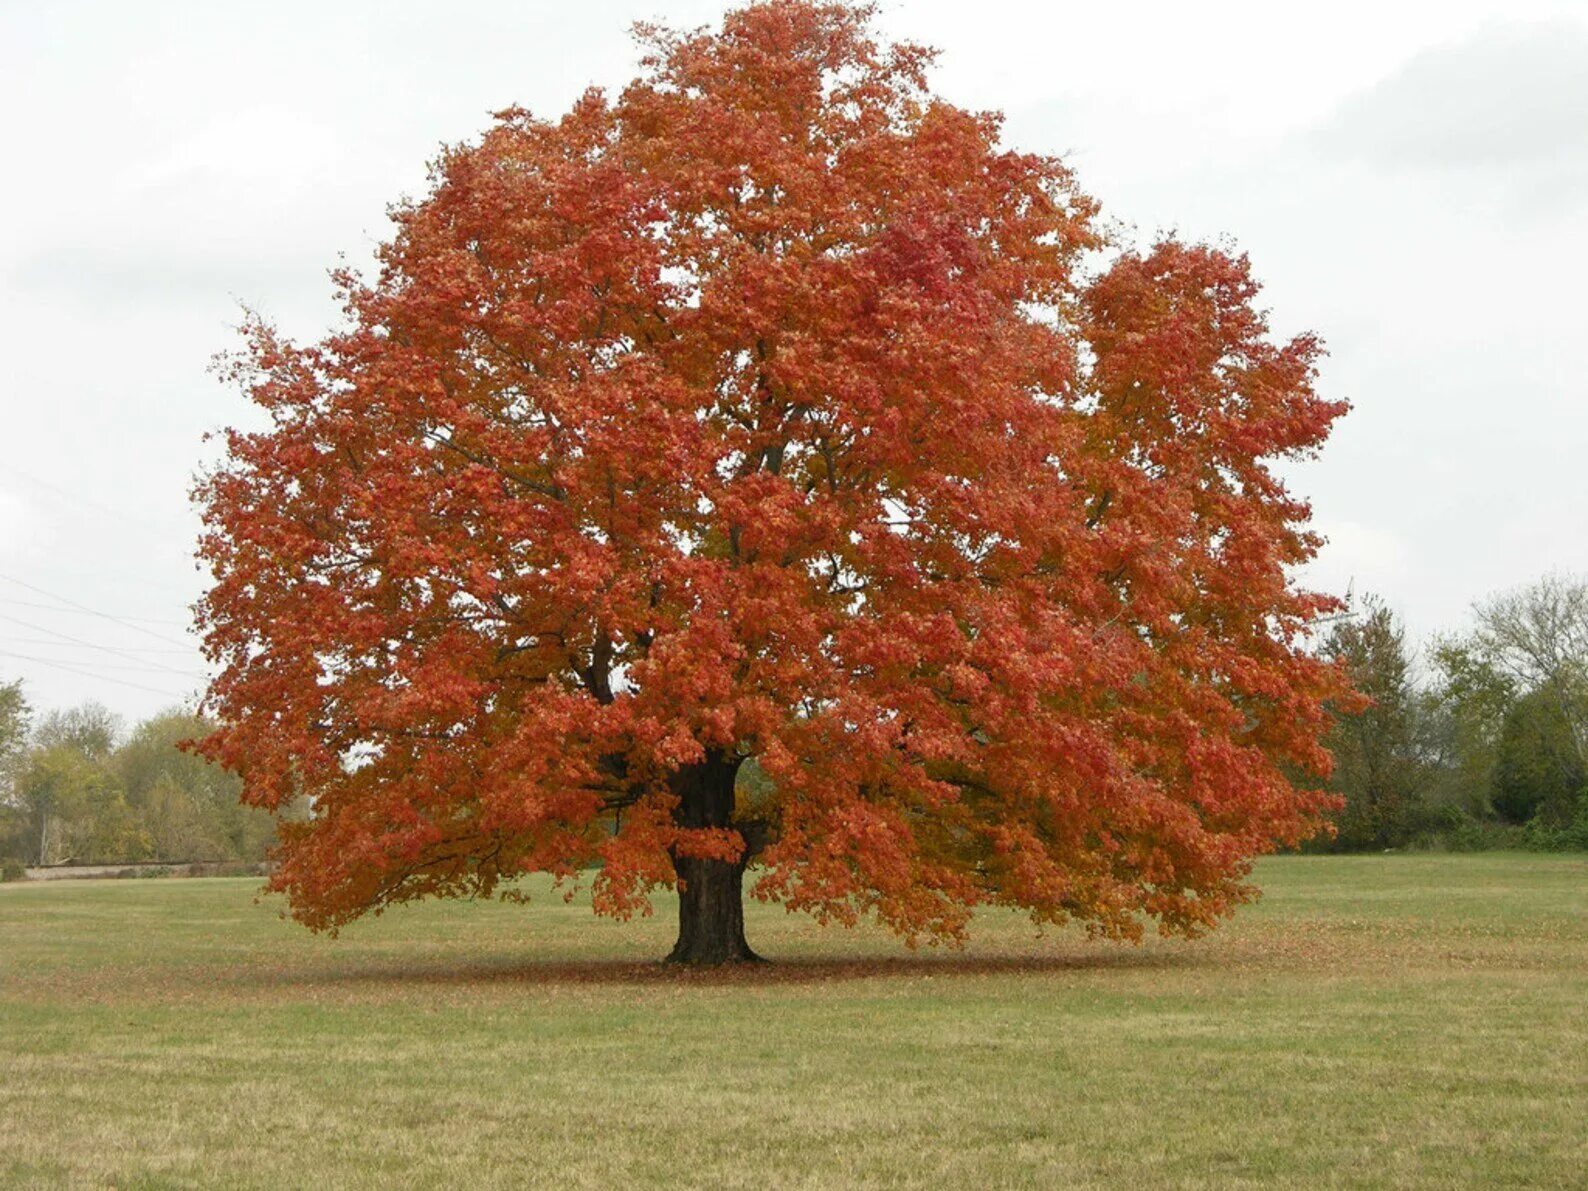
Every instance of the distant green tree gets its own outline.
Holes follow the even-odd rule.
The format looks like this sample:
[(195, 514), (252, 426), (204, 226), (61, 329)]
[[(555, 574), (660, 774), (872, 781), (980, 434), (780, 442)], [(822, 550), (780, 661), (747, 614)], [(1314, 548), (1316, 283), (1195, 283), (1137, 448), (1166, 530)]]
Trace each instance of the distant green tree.
[(1417, 701), (1403, 626), (1381, 598), (1367, 596), (1358, 615), (1335, 624), (1325, 643), (1325, 654), (1345, 664), (1355, 688), (1372, 699), (1371, 706), (1355, 714), (1337, 714), (1327, 742), (1336, 761), (1330, 788), (1344, 797), (1345, 805), (1336, 820), (1337, 834), (1334, 846), (1341, 849), (1391, 847), (1405, 843), (1417, 825), (1421, 808), (1418, 799), (1422, 765), (1418, 750)]
[(162, 774), (151, 787), (144, 791), (139, 811), (149, 835), (154, 859), (164, 861), (222, 861), (236, 858), (231, 847), (224, 841), (215, 816), (206, 814), (190, 793), (167, 774)]
[(1476, 605), (1474, 611), (1477, 627), (1471, 638), (1473, 652), (1497, 670), (1515, 677), (1521, 687), (1551, 705), (1567, 742), (1580, 764), (1588, 768), (1588, 579), (1555, 575)]
[(240, 779), (200, 756), (178, 748), (183, 741), (202, 738), (214, 730), (212, 722), (182, 710), (169, 710), (139, 724), (116, 751), (112, 763), (130, 804), (143, 815), (158, 860), (261, 860), (275, 840), (275, 825), (269, 813), (240, 803)]
[(16, 780), (26, 748), (30, 716), (30, 711), (19, 680), (0, 684), (0, 860), (21, 861), (28, 857), (28, 816), (16, 793)]
[(1573, 821), (1588, 778), (1574, 742), (1572, 727), (1562, 715), (1558, 701), (1549, 690), (1536, 690), (1516, 701), (1504, 721), (1493, 778), (1492, 806), (1506, 821), (1519, 824), (1535, 820), (1547, 827), (1565, 827)]
[(1468, 819), (1481, 820), (1492, 814), (1491, 797), (1502, 732), (1508, 716), (1519, 696), (1519, 681), (1493, 664), (1465, 637), (1451, 636), (1437, 639), (1430, 653), (1435, 680), (1424, 696), (1422, 723), (1424, 750), (1429, 759), (1430, 800), (1437, 805), (1451, 807)]
[(0, 683), (0, 781), (8, 782), (14, 777), (15, 769), (23, 754), (27, 743), (30, 714), (30, 709), (24, 696), (20, 679), (7, 683)]
[(39, 721), (34, 730), (31, 743), (36, 748), (49, 749), (58, 746), (65, 746), (92, 760), (101, 760), (109, 756), (116, 746), (121, 730), (121, 719), (99, 703), (90, 701), (76, 707), (48, 712)]
[(91, 756), (70, 743), (54, 743), (31, 749), (17, 782), (17, 793), (36, 841), (36, 863), (47, 864), (70, 860), (82, 863), (115, 863), (146, 859), (151, 847), (138, 815), (127, 805), (119, 784), (102, 759)]
[(1527, 823), (1543, 830), (1561, 828), (1588, 814), (1588, 676), (1588, 580), (1555, 575), (1475, 604), (1472, 632), (1440, 641), (1433, 654), (1440, 681), (1435, 690), (1441, 746), (1438, 779), (1457, 792), (1460, 804), (1477, 818), (1492, 814), (1511, 824)]
[(33, 863), (129, 863), (139, 861), (260, 861), (276, 840), (276, 824), (269, 813), (241, 804), (238, 778), (178, 745), (204, 736), (214, 729), (209, 721), (182, 710), (167, 711), (140, 723), (123, 739), (119, 719), (102, 706), (92, 703), (43, 715), (29, 735), (25, 705), (15, 684), (0, 687), (0, 762), (9, 758), (9, 777), (0, 793), (0, 855)]

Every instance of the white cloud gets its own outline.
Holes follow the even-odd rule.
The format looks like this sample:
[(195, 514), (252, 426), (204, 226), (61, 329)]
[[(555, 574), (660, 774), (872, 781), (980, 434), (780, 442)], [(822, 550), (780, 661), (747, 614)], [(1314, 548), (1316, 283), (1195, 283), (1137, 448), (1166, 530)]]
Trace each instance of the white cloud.
[(1588, 200), (1588, 30), (1573, 22), (1559, 21), (1493, 24), (1466, 38), (1423, 51), (1380, 82), (1349, 97), (1314, 133), (1315, 144), (1330, 154), (1397, 171), (1425, 171), (1462, 185), (1502, 188), (1531, 204), (1552, 208)]

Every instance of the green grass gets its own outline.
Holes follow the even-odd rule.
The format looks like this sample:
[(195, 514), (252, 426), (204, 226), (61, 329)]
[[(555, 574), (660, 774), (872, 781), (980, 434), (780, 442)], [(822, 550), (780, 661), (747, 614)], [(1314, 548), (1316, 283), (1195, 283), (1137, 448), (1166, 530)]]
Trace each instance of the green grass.
[(824, 930), (771, 906), (753, 908), (751, 942), (780, 963), (745, 974), (680, 974), (643, 963), (671, 943), (670, 905), (646, 922), (613, 925), (548, 895), (529, 906), (451, 903), (404, 908), (325, 940), (284, 922), (247, 879), (69, 882), (0, 887), (0, 1185), (427, 1187), (450, 1185), (1007, 1186), (1583, 1186), (1588, 1165), (1588, 863), (1579, 858), (1494, 855), (1279, 859), (1259, 866), (1267, 897), (1209, 940), (1120, 947), (1034, 931), (1015, 916), (987, 915), (967, 953), (909, 953), (875, 932)]

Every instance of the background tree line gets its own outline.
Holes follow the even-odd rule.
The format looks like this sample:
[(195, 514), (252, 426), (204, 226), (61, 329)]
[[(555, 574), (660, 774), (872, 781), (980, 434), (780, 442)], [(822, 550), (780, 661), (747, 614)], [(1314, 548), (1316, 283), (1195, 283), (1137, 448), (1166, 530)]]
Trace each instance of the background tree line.
[(206, 734), (213, 725), (181, 709), (158, 714), (123, 734), (119, 718), (95, 703), (33, 717), (18, 682), (0, 686), (0, 860), (14, 873), (18, 866), (61, 863), (106, 864), (145, 862), (258, 862), (276, 838), (269, 814), (239, 803), (239, 779), (203, 759), (178, 749), (178, 742)]
[(1408, 644), (1404, 626), (1382, 600), (1368, 596), (1353, 615), (1335, 623), (1323, 648), (1348, 666), (1356, 686), (1374, 700), (1361, 714), (1338, 716), (1329, 742), (1337, 765), (1330, 785), (1346, 799), (1335, 838), (1315, 846), (1339, 851), (1424, 845), (1463, 848), (1515, 846), (1551, 849), (1588, 849), (1588, 581), (1556, 575), (1476, 605), (1470, 631), (1434, 639), (1419, 658)]

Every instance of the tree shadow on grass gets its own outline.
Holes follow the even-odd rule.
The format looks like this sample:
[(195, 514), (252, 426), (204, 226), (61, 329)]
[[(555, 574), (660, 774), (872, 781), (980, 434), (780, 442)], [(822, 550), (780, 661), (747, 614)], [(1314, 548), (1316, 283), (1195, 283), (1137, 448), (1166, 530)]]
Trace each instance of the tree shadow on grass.
[(694, 967), (618, 959), (501, 961), (461, 963), (352, 964), (315, 970), (253, 972), (243, 978), (246, 983), (284, 987), (393, 988), (403, 985), (456, 987), (517, 984), (529, 986), (596, 985), (623, 986), (755, 986), (810, 985), (881, 979), (892, 980), (955, 979), (991, 976), (1023, 976), (1094, 971), (1160, 970), (1194, 965), (1199, 960), (1188, 950), (1136, 949), (1055, 955), (914, 955), (832, 958), (792, 958), (763, 963)]

